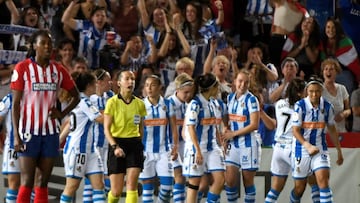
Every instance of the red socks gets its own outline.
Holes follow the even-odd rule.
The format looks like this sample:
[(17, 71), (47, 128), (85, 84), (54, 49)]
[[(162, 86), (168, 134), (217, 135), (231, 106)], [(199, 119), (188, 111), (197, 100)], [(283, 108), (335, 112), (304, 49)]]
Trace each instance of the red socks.
[(35, 187), (35, 197), (34, 202), (37, 203), (48, 203), (48, 188), (46, 187)]
[(22, 186), (21, 185), (18, 192), (17, 201), (15, 202), (20, 203), (29, 203), (30, 201), (32, 189), (33, 188)]

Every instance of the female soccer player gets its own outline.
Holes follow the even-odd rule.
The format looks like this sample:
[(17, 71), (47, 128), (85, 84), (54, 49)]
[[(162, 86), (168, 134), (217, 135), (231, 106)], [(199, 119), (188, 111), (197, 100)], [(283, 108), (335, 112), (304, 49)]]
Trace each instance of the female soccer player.
[(111, 189), (108, 195), (108, 203), (117, 203), (123, 190), (125, 174), (126, 174), (126, 203), (134, 203), (138, 202), (138, 181), (139, 175), (143, 167), (144, 158), (143, 153), (144, 148), (141, 140), (143, 136), (143, 120), (146, 115), (146, 109), (143, 101), (137, 97), (133, 96), (133, 92), (135, 84), (135, 76), (133, 72), (129, 71), (120, 71), (118, 77), (118, 85), (120, 86), (120, 90), (118, 94), (110, 98), (107, 102), (104, 113), (104, 130), (107, 141), (108, 140), (110, 148), (108, 155), (108, 171), (111, 185)]
[(20, 167), (19, 162), (18, 155), (14, 148), (14, 141), (12, 121), (11, 113), (12, 99), (12, 94), (9, 94), (4, 97), (0, 103), (0, 123), (5, 123), (6, 133), (6, 137), (3, 152), (2, 173), (7, 176), (8, 183), (8, 187), (5, 199), (5, 202), (10, 203), (15, 203), (17, 196), (20, 183)]
[(304, 97), (305, 82), (299, 78), (294, 78), (289, 84), (286, 90), (286, 99), (280, 99), (275, 105), (275, 111), (276, 115), (277, 127), (275, 134), (275, 143), (273, 146), (273, 152), (271, 164), (272, 179), (272, 183), (271, 188), (266, 197), (265, 202), (267, 203), (276, 202), (276, 201), (286, 182), (289, 173), (291, 169), (291, 146), (293, 138), (291, 116), (294, 112), (294, 103)]
[[(35, 189), (35, 202), (48, 202), (48, 191), (47, 187), (56, 157), (59, 156), (59, 140), (58, 136), (59, 132), (59, 124), (58, 119), (62, 119), (66, 115), (76, 106), (79, 101), (79, 94), (74, 82), (69, 74), (63, 66), (50, 60), (52, 49), (52, 41), (49, 32), (44, 30), (39, 30), (33, 34), (30, 40), (30, 48), (28, 54), (30, 58), (26, 59), (15, 66), (12, 76), (11, 85), (13, 96), (12, 112), (15, 143), (14, 147), (16, 151), (21, 151), (20, 156), (21, 184), (18, 195), (17, 202), (26, 203), (30, 202), (30, 197), (34, 184), (36, 167), (38, 167), (40, 172)], [(61, 112), (56, 109), (56, 101), (58, 92), (62, 88), (66, 90), (70, 93), (72, 98), (67, 107)]]
[(292, 145), (292, 154), (293, 176), (295, 180), (295, 186), (291, 193), (290, 198), (290, 202), (299, 202), (305, 189), (308, 175), (310, 170), (314, 172), (317, 184), (320, 190), (320, 202), (333, 202), (331, 188), (329, 188), (330, 162), (329, 152), (326, 145), (325, 136), (325, 129), (327, 126), (327, 130), (337, 150), (337, 164), (340, 165), (343, 163), (343, 157), (335, 125), (334, 116), (334, 110), (331, 104), (326, 101), (322, 98), (323, 85), (321, 79), (312, 76), (306, 86), (307, 97), (295, 103), (295, 112), (292, 116), (292, 122), (294, 139)]
[(153, 202), (154, 183), (156, 178), (158, 177), (160, 181), (160, 189), (157, 202), (170, 202), (173, 180), (172, 153), (176, 159), (177, 153), (177, 148), (171, 148), (171, 143), (172, 139), (177, 147), (178, 140), (178, 136), (175, 124), (176, 120), (173, 109), (168, 99), (163, 98), (161, 95), (162, 86), (160, 76), (154, 75), (150, 75), (146, 78), (144, 87), (147, 96), (144, 99), (147, 115), (144, 120), (144, 133), (143, 140), (145, 159), (144, 164), (144, 168), (140, 176), (143, 183), (143, 202)]
[(194, 81), (191, 76), (185, 73), (181, 73), (176, 77), (174, 82), (176, 87), (175, 93), (169, 97), (170, 104), (174, 110), (175, 115), (176, 119), (176, 128), (179, 140), (177, 145), (173, 141), (173, 147), (176, 147), (178, 152), (178, 156), (176, 160), (173, 161), (174, 177), (175, 183), (173, 187), (173, 193), (174, 197), (173, 198), (175, 203), (181, 203), (185, 202), (185, 178), (182, 174), (182, 161), (184, 157), (184, 140), (182, 136), (183, 125), (187, 103), (192, 99), (194, 91)]
[(238, 197), (238, 188), (235, 186), (238, 178), (237, 172), (241, 166), (242, 172), (243, 182), (245, 189), (245, 202), (255, 202), (256, 190), (254, 183), (254, 178), (259, 166), (260, 155), (259, 154), (260, 143), (258, 143), (255, 130), (258, 129), (260, 118), (260, 109), (258, 99), (253, 94), (249, 92), (250, 78), (250, 72), (243, 70), (238, 73), (234, 82), (235, 84), (236, 91), (228, 96), (228, 123), (229, 125), (223, 136), (224, 141), (228, 143), (226, 157), (226, 171), (225, 175), (226, 185), (225, 189), (226, 191), (228, 202), (236, 202)]
[(200, 76), (195, 80), (199, 91), (193, 99), (189, 103), (186, 111), (184, 124), (185, 150), (183, 168), (183, 175), (188, 177), (188, 185), (186, 201), (188, 203), (195, 203), (197, 199), (197, 194), (201, 178), (206, 172), (211, 173), (213, 179), (213, 183), (210, 187), (207, 198), (207, 202), (218, 202), (224, 183), (224, 171), (225, 167), (223, 154), (216, 141), (217, 128), (215, 110), (215, 106), (213, 105), (212, 98), (217, 96), (219, 83), (218, 82), (213, 74), (208, 73)]
[[(94, 147), (94, 134), (93, 127), (95, 122), (103, 123), (103, 116), (95, 105), (92, 104), (89, 97), (96, 92), (96, 76), (89, 72), (84, 73), (74, 73), (77, 74), (74, 78), (81, 95), (81, 100), (77, 107), (70, 114), (69, 118), (70, 132), (67, 137), (63, 152), (64, 162), (64, 166), (66, 177), (66, 184), (63, 192), (61, 196), (61, 203), (72, 202), (73, 197), (80, 184), (82, 178), (85, 176), (90, 180), (93, 190), (92, 197), (92, 201), (99, 203), (105, 202), (106, 197), (105, 196), (103, 178), (103, 163), (99, 155), (99, 152)], [(59, 137), (62, 137), (69, 132), (63, 131)], [(68, 129), (66, 126), (64, 129)]]

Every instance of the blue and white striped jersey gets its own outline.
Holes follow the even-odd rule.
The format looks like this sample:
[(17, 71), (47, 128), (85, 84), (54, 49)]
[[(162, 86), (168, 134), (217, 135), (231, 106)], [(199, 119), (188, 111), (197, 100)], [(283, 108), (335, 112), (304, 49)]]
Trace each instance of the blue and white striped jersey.
[[(271, 5), (269, 0), (249, 0), (247, 4), (246, 11), (246, 17), (253, 16), (257, 16), (262, 17), (262, 22), (268, 24), (272, 22), (273, 18), (272, 13), (273, 15), (273, 9)], [(258, 19), (253, 19), (256, 20), (260, 20)]]
[[(307, 141), (313, 145), (318, 147), (320, 151), (326, 151), (327, 147), (325, 133), (325, 129), (327, 125), (335, 125), (334, 116), (334, 110), (332, 105), (321, 97), (319, 106), (316, 108), (314, 108), (310, 101), (311, 100), (307, 97), (295, 103), (295, 112), (292, 116), (292, 125), (295, 126), (301, 127), (301, 133), (306, 141)], [(293, 150), (295, 157), (305, 157), (309, 155), (306, 149), (293, 137)]]
[(165, 152), (170, 150), (171, 136), (170, 129), (170, 123), (169, 121), (170, 117), (173, 113), (173, 111), (168, 100), (160, 96), (158, 104), (154, 106), (149, 100), (148, 97), (144, 98), (145, 107), (147, 112), (144, 121), (144, 134), (143, 139), (144, 151), (147, 152), (156, 153)]
[(185, 139), (186, 145), (185, 143), (186, 148), (193, 147), (195, 152), (195, 149), (193, 144), (189, 133), (188, 126), (195, 125), (196, 133), (200, 148), (202, 152), (206, 152), (214, 150), (215, 147), (217, 147), (216, 142), (216, 120), (215, 109), (214, 104), (204, 98), (202, 94), (197, 94), (190, 102), (187, 107), (185, 117), (184, 123), (185, 131), (184, 130)]
[[(257, 97), (248, 91), (242, 95), (237, 99), (235, 93), (230, 94), (228, 97), (228, 101), (227, 105), (229, 118), (229, 125), (231, 131), (236, 131), (249, 125), (250, 123), (250, 117), (251, 113), (260, 111), (259, 103)], [(256, 139), (252, 139), (252, 133), (248, 133), (248, 134), (241, 136), (234, 137), (231, 142), (237, 147), (241, 145), (247, 147), (256, 146)]]
[(91, 153), (95, 151), (94, 140), (94, 133), (92, 129), (95, 122), (94, 120), (100, 116), (101, 114), (97, 107), (91, 103), (90, 99), (84, 94), (80, 92), (81, 99), (79, 103), (76, 108), (72, 110), (69, 116), (70, 120), (70, 129), (71, 131), (68, 136), (66, 142), (64, 149), (65, 154), (69, 148), (75, 148), (76, 152), (83, 153)]
[(6, 130), (6, 134), (5, 145), (7, 145), (11, 148), (9, 149), (14, 149), (14, 137), (13, 133), (12, 116), (11, 110), (12, 102), (12, 94), (7, 94), (2, 100), (0, 103), (0, 118), (1, 116), (4, 120)]
[(183, 140), (182, 133), (183, 126), (184, 122), (185, 115), (187, 104), (182, 102), (177, 98), (176, 93), (175, 93), (168, 98), (168, 99), (173, 110), (174, 110), (174, 114), (176, 118), (176, 126), (178, 130), (179, 140), (181, 141)]
[[(104, 128), (103, 124), (95, 122), (92, 128), (92, 130), (94, 134), (94, 142), (96, 147), (102, 147), (100, 148), (107, 147), (108, 147), (108, 143), (106, 139), (105, 140)], [(106, 103), (106, 99), (103, 95), (103, 97), (101, 97), (95, 94), (90, 96), (90, 100), (93, 105), (101, 112), (103, 112), (105, 108)]]
[[(92, 69), (98, 68), (99, 64), (99, 52), (104, 46), (107, 43), (106, 38), (106, 31), (100, 32), (96, 29), (91, 21), (85, 20), (76, 20), (77, 25), (76, 26), (76, 30), (79, 31), (80, 41), (79, 45), (78, 54), (79, 56), (83, 56), (87, 58), (89, 66)], [(119, 44), (120, 42), (120, 36), (116, 34), (115, 42), (116, 40)]]

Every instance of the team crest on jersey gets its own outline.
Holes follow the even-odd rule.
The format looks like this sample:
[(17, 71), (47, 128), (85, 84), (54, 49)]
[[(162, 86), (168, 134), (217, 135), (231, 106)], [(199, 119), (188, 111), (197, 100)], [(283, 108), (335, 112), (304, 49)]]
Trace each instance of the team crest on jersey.
[(193, 103), (191, 106), (191, 110), (194, 111), (196, 111), (198, 108), (197, 104)]
[(52, 73), (51, 76), (52, 80), (53, 79), (57, 78), (57, 73)]
[(191, 111), (189, 117), (192, 121), (193, 120), (197, 118), (197, 112), (195, 111)]
[(295, 122), (299, 121), (299, 114), (296, 112), (294, 112), (292, 116), (293, 121)]
[(18, 80), (19, 75), (17, 71), (18, 70), (13, 70), (13, 72), (11, 78), (11, 82), (14, 82)]
[(167, 111), (167, 106), (165, 105), (161, 108), (165, 111)]
[(5, 103), (4, 102), (0, 102), (0, 112), (3, 111), (4, 111), (5, 107)]

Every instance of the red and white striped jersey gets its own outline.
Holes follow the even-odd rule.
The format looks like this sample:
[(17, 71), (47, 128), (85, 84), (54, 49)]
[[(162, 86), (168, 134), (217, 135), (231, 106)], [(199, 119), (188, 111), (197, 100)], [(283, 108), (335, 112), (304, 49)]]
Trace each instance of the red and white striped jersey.
[(11, 90), (23, 91), (20, 107), (19, 133), (25, 134), (29, 133), (33, 135), (52, 135), (59, 132), (58, 124), (59, 124), (57, 119), (51, 119), (49, 115), (50, 111), (56, 104), (57, 95), (60, 88), (70, 91), (75, 85), (75, 84), (71, 77), (64, 67), (57, 63), (52, 62), (46, 67), (42, 67), (36, 63), (33, 59), (26, 59), (15, 66), (11, 80)]

